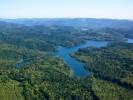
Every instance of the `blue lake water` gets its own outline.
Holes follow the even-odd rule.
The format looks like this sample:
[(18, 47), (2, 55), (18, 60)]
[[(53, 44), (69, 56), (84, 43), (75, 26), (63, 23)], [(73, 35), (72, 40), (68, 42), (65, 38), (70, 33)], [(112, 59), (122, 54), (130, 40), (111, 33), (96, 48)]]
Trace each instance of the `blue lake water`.
[(57, 50), (57, 51), (56, 55), (64, 59), (65, 62), (69, 65), (73, 72), (73, 76), (85, 77), (89, 75), (90, 73), (84, 68), (85, 64), (79, 61), (74, 58), (71, 57), (70, 54), (77, 51), (81, 48), (92, 47), (102, 47), (106, 46), (108, 42), (106, 41), (94, 41), (90, 40), (92, 41), (86, 41), (86, 43), (78, 45), (79, 46), (75, 46), (70, 48), (62, 47), (60, 46)]
[(128, 39), (127, 42), (129, 43), (133, 43), (133, 39)]
[[(70, 54), (75, 52), (79, 50), (80, 48), (93, 47), (99, 47), (97, 48), (101, 47), (105, 47), (108, 43), (107, 41), (97, 41), (89, 40), (87, 41), (86, 42), (86, 43), (75, 46), (70, 48), (59, 46), (56, 53), (56, 56), (63, 58), (65, 62), (69, 65), (73, 72), (73, 76), (85, 77), (89, 75), (90, 74), (89, 71), (84, 68), (85, 64), (84, 63), (79, 61), (74, 58), (71, 57)], [(24, 62), (26, 61), (22, 59), (16, 64), (16, 67), (21, 67), (26, 65), (30, 63), (29, 61)], [(129, 39), (128, 38), (127, 43), (133, 43), (133, 39)]]

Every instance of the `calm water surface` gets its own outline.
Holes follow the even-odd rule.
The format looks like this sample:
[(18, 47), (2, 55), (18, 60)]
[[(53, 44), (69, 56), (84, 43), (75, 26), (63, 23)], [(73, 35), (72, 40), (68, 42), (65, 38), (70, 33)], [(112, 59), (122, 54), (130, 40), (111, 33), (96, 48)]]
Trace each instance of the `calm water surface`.
[[(90, 40), (86, 41), (86, 43), (75, 46), (70, 48), (59, 46), (56, 53), (56, 56), (63, 58), (65, 62), (69, 65), (73, 72), (73, 76), (85, 77), (89, 75), (90, 74), (89, 71), (84, 68), (85, 64), (79, 61), (74, 58), (71, 57), (70, 54), (75, 52), (79, 50), (80, 48), (93, 47), (99, 47), (97, 48), (101, 47), (105, 47), (108, 43), (107, 41), (95, 41)], [(29, 62), (25, 62), (22, 58), (16, 65), (16, 67), (20, 67), (25, 66), (25, 65), (31, 63)], [(133, 43), (133, 39), (128, 39), (127, 42), (129, 43)]]
[(86, 43), (78, 45), (79, 46), (75, 46), (70, 48), (62, 47), (60, 46), (57, 50), (57, 51), (56, 55), (64, 59), (64, 60), (71, 68), (73, 72), (73, 76), (85, 77), (89, 75), (90, 74), (84, 67), (85, 64), (79, 61), (74, 58), (71, 57), (70, 54), (75, 52), (79, 50), (79, 48), (94, 47), (102, 47), (106, 46), (108, 42), (106, 41), (94, 41), (90, 40), (92, 41), (86, 41)]
[(127, 43), (128, 42), (129, 43), (133, 43), (133, 39), (128, 39)]

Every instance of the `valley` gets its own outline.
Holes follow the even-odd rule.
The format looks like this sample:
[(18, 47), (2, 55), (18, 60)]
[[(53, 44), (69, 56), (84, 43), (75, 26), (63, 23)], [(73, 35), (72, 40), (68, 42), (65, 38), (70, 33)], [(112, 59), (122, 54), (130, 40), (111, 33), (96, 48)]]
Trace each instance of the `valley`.
[[(126, 21), (127, 24), (123, 23), (123, 21), (111, 20), (104, 20), (98, 28), (100, 19), (84, 19), (85, 21), (78, 19), (68, 20), (70, 19), (56, 19), (52, 20), (46, 19), (34, 19), (30, 20), (26, 19), (24, 20), (20, 19), (16, 20), (9, 20), (1, 20), (0, 23), (0, 99), (5, 100), (24, 100), (113, 100), (132, 100), (133, 96), (133, 41), (132, 34), (133, 36), (133, 31), (132, 27), (133, 23), (132, 21)], [(86, 24), (86, 23), (91, 21), (96, 23), (91, 23), (92, 27), (89, 27), (90, 23)], [(80, 23), (80, 25), (76, 25), (72, 23)], [(110, 27), (113, 25), (117, 25), (118, 26)]]

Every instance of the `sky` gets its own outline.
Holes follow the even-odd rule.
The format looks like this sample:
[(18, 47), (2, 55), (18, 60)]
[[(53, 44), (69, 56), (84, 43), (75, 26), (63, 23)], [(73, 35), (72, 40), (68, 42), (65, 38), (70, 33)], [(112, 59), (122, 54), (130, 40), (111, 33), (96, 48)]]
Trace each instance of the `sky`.
[(133, 19), (133, 0), (0, 0), (0, 18), (104, 18), (121, 19)]

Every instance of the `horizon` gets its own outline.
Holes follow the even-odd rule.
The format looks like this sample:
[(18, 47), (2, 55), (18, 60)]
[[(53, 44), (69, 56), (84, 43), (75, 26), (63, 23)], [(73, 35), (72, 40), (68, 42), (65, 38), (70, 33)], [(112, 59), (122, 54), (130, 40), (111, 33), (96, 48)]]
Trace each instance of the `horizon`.
[(133, 5), (132, 7), (133, 1), (129, 0), (108, 0), (72, 0), (49, 0), (27, 0), (20, 1), (16, 0), (3, 0), (5, 1), (0, 1), (0, 18), (7, 19), (20, 19), (28, 18), (26, 19), (37, 18), (91, 18), (104, 19), (108, 19), (133, 20), (133, 15), (132, 10), (133, 12)]
[(121, 21), (122, 20), (129, 21), (133, 21), (133, 19), (126, 19), (112, 18), (93, 18), (87, 17), (89, 18), (85, 17), (72, 17), (74, 18), (70, 17), (54, 17), (52, 18), (48, 17), (50, 18), (46, 17), (39, 18), (35, 17), (35, 18), (30, 17), (32, 18), (28, 17), (30, 18), (26, 17), (28, 18), (24, 17), (26, 18), (23, 17), (21, 18), (0, 18), (0, 20), (31, 20), (32, 19), (39, 20), (43, 19), (41, 20), (46, 19), (51, 19), (49, 20), (59, 19), (71, 19), (69, 20), (74, 19), (91, 19), (104, 20), (117, 20)]

